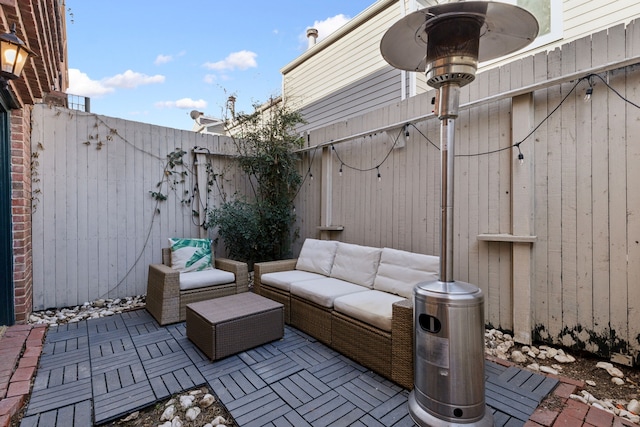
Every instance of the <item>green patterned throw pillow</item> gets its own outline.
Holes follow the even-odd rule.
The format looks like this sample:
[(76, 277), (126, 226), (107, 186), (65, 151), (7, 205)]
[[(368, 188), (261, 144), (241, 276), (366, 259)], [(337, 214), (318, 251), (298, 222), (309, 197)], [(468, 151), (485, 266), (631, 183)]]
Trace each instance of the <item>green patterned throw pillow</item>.
[(212, 262), (211, 239), (187, 239), (169, 238), (169, 243), (171, 250), (171, 258), (172, 268), (182, 272), (199, 271), (212, 269)]

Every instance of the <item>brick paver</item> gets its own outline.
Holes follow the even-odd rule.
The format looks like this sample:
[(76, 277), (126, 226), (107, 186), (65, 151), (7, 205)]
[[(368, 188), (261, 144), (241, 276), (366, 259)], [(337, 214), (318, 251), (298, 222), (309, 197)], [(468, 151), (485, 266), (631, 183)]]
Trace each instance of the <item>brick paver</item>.
[(30, 393), (31, 383), (35, 373), (42, 346), (42, 342), (46, 332), (46, 327), (33, 327), (29, 325), (15, 325), (7, 328), (4, 334), (0, 339), (0, 357), (2, 361), (0, 369), (0, 427), (9, 427), (12, 418), (20, 411)]
[(586, 416), (585, 421), (586, 422), (596, 426), (607, 426), (612, 424), (614, 416), (610, 413), (595, 407), (590, 407)]
[(542, 407), (538, 407), (531, 416), (530, 420), (535, 422), (543, 426), (548, 427), (552, 426), (559, 414), (557, 411), (550, 410)]

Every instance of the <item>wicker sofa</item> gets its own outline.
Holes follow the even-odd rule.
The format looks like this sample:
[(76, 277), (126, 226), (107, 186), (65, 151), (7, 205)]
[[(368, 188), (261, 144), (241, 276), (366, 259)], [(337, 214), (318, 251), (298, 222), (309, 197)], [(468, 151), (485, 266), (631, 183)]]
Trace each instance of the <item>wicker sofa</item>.
[(186, 304), (216, 298), (248, 291), (248, 267), (246, 263), (217, 257), (214, 261), (214, 269), (211, 270), (183, 273), (171, 267), (171, 248), (162, 248), (162, 264), (153, 264), (149, 265), (146, 301), (146, 308), (160, 325), (164, 325), (184, 321), (186, 317)]
[(285, 322), (305, 332), (365, 366), (408, 389), (413, 388), (413, 287), (420, 282), (438, 279), (439, 258), (431, 256), (388, 248), (376, 248), (334, 241), (306, 239), (297, 259), (258, 263), (254, 267), (254, 291), (285, 305)]

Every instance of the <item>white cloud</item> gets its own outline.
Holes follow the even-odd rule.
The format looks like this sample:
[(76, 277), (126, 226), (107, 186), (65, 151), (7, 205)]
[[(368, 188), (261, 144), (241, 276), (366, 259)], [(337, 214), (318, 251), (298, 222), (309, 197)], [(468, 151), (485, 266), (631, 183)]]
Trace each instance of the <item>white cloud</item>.
[(258, 55), (254, 52), (243, 50), (238, 52), (234, 52), (228, 55), (224, 60), (215, 62), (208, 62), (203, 65), (208, 69), (219, 71), (232, 71), (237, 69), (244, 70), (257, 67), (256, 56)]
[[(343, 14), (341, 14), (328, 18), (322, 21), (315, 21), (313, 25), (307, 28), (314, 28), (318, 30), (318, 37), (317, 41), (320, 41), (329, 36), (329, 35), (348, 22), (351, 18)], [(300, 39), (302, 43), (307, 43), (306, 29), (305, 32), (300, 35)]]
[(206, 74), (203, 80), (204, 80), (204, 82), (208, 84), (212, 84), (216, 82), (218, 79), (216, 75), (212, 74)]
[(67, 93), (80, 96), (95, 97), (99, 97), (114, 92), (116, 88), (125, 88), (130, 89), (142, 85), (148, 84), (163, 83), (166, 78), (161, 75), (149, 76), (128, 70), (124, 73), (100, 80), (93, 80), (86, 74), (77, 69), (69, 68), (69, 86)]
[(167, 55), (159, 54), (156, 58), (154, 62), (155, 65), (159, 65), (167, 63), (173, 61), (173, 59), (174, 59), (172, 55)]
[(102, 82), (106, 87), (126, 88), (130, 89), (139, 86), (148, 84), (163, 83), (166, 78), (162, 75), (158, 75), (150, 76), (130, 70), (126, 70), (124, 73), (115, 75), (115, 76), (103, 79)]
[(114, 91), (113, 87), (107, 87), (100, 81), (93, 80), (86, 74), (77, 69), (70, 68), (68, 71), (69, 77), (69, 86), (67, 90), (67, 93), (80, 96), (91, 97), (99, 97)]
[(155, 103), (156, 108), (168, 108), (191, 109), (205, 109), (207, 106), (207, 102), (201, 99), (197, 100), (194, 100), (190, 98), (183, 98), (176, 101), (163, 101)]

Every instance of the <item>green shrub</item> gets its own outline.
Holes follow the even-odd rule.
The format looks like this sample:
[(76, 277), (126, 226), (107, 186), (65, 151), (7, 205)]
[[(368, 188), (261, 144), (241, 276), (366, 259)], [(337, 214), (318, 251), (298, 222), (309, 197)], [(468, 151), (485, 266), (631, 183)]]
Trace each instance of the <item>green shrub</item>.
[(292, 230), (295, 219), (293, 200), (301, 183), (301, 177), (297, 169), (298, 155), (293, 152), (302, 145), (302, 139), (294, 133), (295, 126), (303, 122), (302, 116), (297, 112), (288, 110), (283, 104), (273, 104), (268, 110), (241, 116), (233, 128), (233, 139), (239, 154), (236, 160), (241, 170), (249, 176), (252, 187), (252, 194), (246, 196), (238, 195), (231, 201), (226, 202), (211, 211), (209, 216), (208, 227), (218, 227), (218, 234), (223, 240), (230, 257), (247, 262), (252, 267), (255, 262), (281, 259), (291, 255), (291, 245), (298, 232)]

